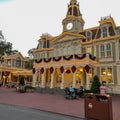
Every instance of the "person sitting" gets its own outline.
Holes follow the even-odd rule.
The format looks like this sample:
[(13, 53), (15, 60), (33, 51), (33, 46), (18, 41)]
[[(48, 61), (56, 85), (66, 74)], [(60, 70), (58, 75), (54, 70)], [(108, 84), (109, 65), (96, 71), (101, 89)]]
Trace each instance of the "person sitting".
[(80, 86), (80, 90), (79, 88), (78, 93), (78, 94), (80, 98), (83, 94), (84, 96), (84, 90), (83, 86)]
[(69, 86), (69, 90), (72, 94), (74, 92), (74, 88), (71, 86), (70, 88)]

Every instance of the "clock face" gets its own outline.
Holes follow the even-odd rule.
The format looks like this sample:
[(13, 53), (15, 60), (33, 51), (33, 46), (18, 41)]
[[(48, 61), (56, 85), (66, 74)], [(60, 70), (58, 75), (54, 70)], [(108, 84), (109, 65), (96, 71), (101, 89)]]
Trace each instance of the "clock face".
[(73, 25), (72, 23), (68, 23), (66, 27), (68, 30), (72, 29)]

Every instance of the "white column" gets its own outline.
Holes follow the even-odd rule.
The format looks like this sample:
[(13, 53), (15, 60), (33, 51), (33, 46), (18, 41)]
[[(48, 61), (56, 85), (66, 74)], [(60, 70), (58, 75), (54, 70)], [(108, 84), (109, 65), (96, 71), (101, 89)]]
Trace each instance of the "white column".
[(108, 74), (107, 76), (108, 72), (108, 67), (105, 67), (106, 73), (106, 84), (108, 84)]
[(120, 66), (117, 66), (117, 72), (116, 70), (117, 74), (117, 84), (120, 85), (120, 79), (119, 81), (120, 77)]
[(83, 76), (82, 74), (81, 82), (81, 86), (83, 86)]
[(32, 86), (35, 87), (36, 79), (37, 79), (37, 75), (36, 72), (37, 74), (37, 70), (33, 75), (33, 79)]
[(89, 90), (90, 88), (90, 77), (89, 73), (86, 72), (86, 89)]
[[(40, 79), (42, 79), (41, 88), (45, 88), (45, 75), (44, 74), (46, 73), (41, 74), (42, 78)], [(45, 71), (44, 70), (44, 72), (45, 72)]]
[(61, 89), (64, 89), (64, 71), (62, 74), (62, 79), (61, 77), (62, 80), (61, 85)]
[[(115, 49), (116, 55), (113, 54), (113, 56), (116, 56), (116, 61), (119, 61), (119, 41), (117, 40), (115, 44)], [(113, 48), (112, 47), (112, 49), (113, 49)]]
[(51, 79), (50, 88), (53, 88), (54, 86), (54, 71), (51, 75)]
[(76, 86), (76, 70), (73, 74), (73, 83), (72, 87), (75, 88)]
[(103, 68), (99, 67), (100, 75), (100, 83), (102, 83), (102, 80), (101, 75), (102, 77), (101, 70)]
[(97, 67), (92, 68), (95, 70), (93, 70), (94, 72), (93, 76), (97, 75)]
[(95, 52), (97, 52), (96, 47), (96, 45), (94, 45), (96, 43), (93, 43), (94, 46), (93, 50), (94, 49), (93, 53), (94, 51), (93, 55), (96, 56), (97, 53)]

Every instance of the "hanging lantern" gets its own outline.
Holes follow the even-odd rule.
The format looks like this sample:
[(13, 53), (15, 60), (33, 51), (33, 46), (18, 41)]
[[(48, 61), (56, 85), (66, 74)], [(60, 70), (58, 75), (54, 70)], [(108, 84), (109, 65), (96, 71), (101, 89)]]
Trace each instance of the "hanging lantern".
[(71, 67), (73, 74), (76, 70), (76, 67), (74, 66)]
[(52, 74), (54, 70), (54, 68), (52, 67), (50, 67), (50, 73)]
[(65, 72), (64, 71), (64, 67), (62, 65), (60, 68), (61, 73)]
[(45, 73), (44, 72), (44, 70), (43, 66), (40, 70), (41, 74)]
[(86, 72), (89, 73), (89, 70), (90, 68), (87, 64), (85, 67)]

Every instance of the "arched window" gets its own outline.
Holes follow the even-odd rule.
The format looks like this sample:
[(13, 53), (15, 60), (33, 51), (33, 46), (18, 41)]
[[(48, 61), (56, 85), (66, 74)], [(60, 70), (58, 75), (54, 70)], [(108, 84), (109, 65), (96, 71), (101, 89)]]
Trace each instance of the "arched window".
[(16, 67), (21, 67), (21, 59), (18, 57), (16, 60)]
[(111, 44), (109, 42), (106, 46), (106, 48), (107, 56), (111, 56)]
[(101, 57), (105, 57), (105, 48), (103, 44), (100, 46), (100, 55)]

